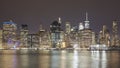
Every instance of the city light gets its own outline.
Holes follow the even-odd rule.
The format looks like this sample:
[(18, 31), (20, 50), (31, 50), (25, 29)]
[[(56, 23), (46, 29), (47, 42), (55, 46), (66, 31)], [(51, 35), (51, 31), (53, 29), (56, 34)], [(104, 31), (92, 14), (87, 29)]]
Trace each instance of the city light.
[[(115, 48), (119, 49), (120, 47), (120, 39), (118, 33), (118, 23), (117, 21), (113, 21), (112, 27), (112, 33), (110, 33), (110, 31), (107, 26), (108, 25), (103, 25), (102, 30), (98, 33), (93, 30), (95, 29), (91, 29), (90, 24), (91, 24), (89, 20), (88, 14), (86, 11), (85, 20), (85, 21), (78, 24), (78, 26), (74, 26), (69, 23), (71, 22), (66, 22), (65, 24), (65, 28), (64, 30), (62, 26), (63, 22), (61, 17), (60, 17), (56, 20), (51, 23), (49, 27), (50, 27), (50, 31), (44, 29), (40, 24), (39, 31), (33, 34), (29, 34), (28, 25), (26, 24), (22, 24), (20, 29), (19, 31), (17, 25), (12, 21), (3, 22), (3, 26), (1, 27), (4, 29), (0, 29), (0, 42), (1, 44), (0, 49), (19, 49), (36, 49), (34, 50), (41, 49), (79, 49), (96, 50), (113, 50), (113, 48)], [(17, 29), (19, 32), (18, 34)]]

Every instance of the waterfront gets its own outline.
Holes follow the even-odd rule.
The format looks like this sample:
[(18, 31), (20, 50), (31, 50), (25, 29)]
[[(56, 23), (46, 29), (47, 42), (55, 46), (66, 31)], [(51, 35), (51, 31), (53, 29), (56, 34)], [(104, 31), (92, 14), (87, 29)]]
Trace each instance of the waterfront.
[(120, 52), (118, 51), (88, 51), (72, 50), (1, 50), (0, 53), (0, 68), (118, 68), (120, 67), (119, 62), (120, 64)]

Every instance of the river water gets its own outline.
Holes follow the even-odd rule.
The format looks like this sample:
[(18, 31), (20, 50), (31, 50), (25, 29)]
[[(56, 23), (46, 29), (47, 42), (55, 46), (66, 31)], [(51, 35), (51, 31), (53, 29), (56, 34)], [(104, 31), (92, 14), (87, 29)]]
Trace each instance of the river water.
[(0, 50), (0, 68), (120, 68), (120, 52), (118, 51), (87, 51), (71, 50)]

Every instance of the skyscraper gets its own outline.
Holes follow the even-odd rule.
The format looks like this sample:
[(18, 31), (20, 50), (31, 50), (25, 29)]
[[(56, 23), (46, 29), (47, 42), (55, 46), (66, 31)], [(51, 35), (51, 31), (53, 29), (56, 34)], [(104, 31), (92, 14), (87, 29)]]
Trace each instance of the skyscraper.
[(118, 25), (117, 21), (113, 21), (112, 30), (112, 46), (119, 46), (120, 44), (120, 40), (118, 36)]
[(66, 33), (69, 34), (70, 34), (71, 30), (71, 27), (70, 22), (66, 22)]
[(12, 20), (4, 22), (3, 23), (3, 41), (4, 45), (6, 48), (10, 48), (13, 47), (14, 41), (16, 40), (16, 36), (17, 26)]
[(62, 47), (60, 46), (61, 40), (61, 35), (60, 37), (61, 33), (61, 26), (60, 19), (59, 17), (59, 21), (55, 21), (50, 25), (51, 35), (51, 39), (52, 47), (54, 48), (58, 47), (58, 48)]
[(88, 18), (88, 13), (86, 11), (86, 18), (85, 22), (84, 20), (85, 24), (84, 26), (83, 23), (80, 23), (79, 26), (79, 36), (78, 34), (79, 38), (79, 44), (81, 48), (87, 48), (91, 45), (95, 44), (97, 42), (93, 41), (95, 40), (95, 34), (92, 30), (91, 28), (90, 30), (90, 26)]
[(100, 30), (99, 39), (99, 43), (102, 44), (106, 45), (108, 48), (110, 45), (110, 33), (106, 25), (103, 25), (103, 27), (101, 31)]
[(39, 36), (39, 42), (40, 48), (50, 48), (50, 43), (51, 45), (50, 38), (50, 32), (45, 30), (46, 29), (43, 29), (42, 25), (40, 25)]
[(21, 26), (20, 33), (20, 37), (21, 47), (27, 47), (28, 43), (27, 42), (28, 39), (27, 38), (29, 30), (28, 29), (28, 25), (26, 24), (22, 24)]

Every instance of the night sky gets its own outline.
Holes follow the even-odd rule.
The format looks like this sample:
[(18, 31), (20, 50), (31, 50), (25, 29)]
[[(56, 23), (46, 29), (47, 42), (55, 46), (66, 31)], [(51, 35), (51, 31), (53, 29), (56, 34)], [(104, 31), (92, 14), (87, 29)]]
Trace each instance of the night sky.
[[(57, 20), (58, 17), (61, 17), (63, 25), (64, 27), (65, 22), (68, 21), (74, 26), (79, 24), (79, 23), (84, 21), (85, 20), (85, 16), (86, 10), (89, 14), (90, 27), (95, 31), (98, 32), (102, 27), (102, 25), (107, 25), (109, 29), (110, 28), (111, 28), (113, 19), (114, 20), (116, 20), (120, 23), (120, 1), (118, 0), (0, 0), (0, 23), (1, 23), (10, 19), (12, 19), (19, 27), (22, 24), (27, 24), (29, 25), (30, 33), (32, 33), (37, 32), (40, 24), (42, 24), (45, 29), (49, 29), (49, 25), (55, 20)], [(120, 28), (120, 24), (119, 25), (119, 30)]]

